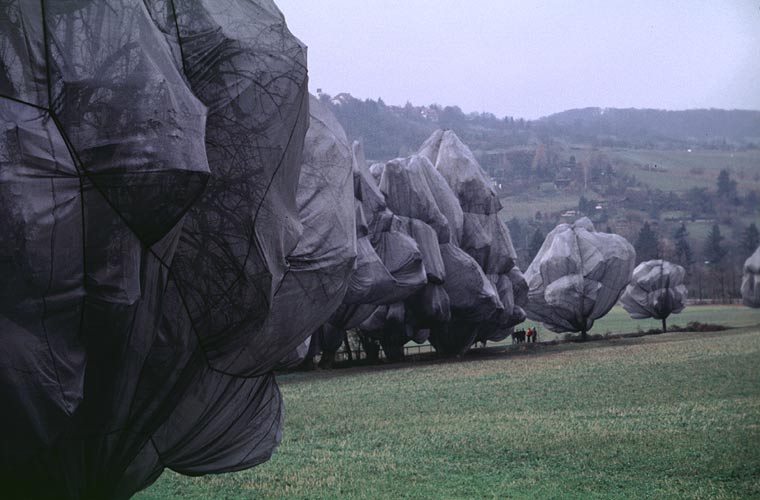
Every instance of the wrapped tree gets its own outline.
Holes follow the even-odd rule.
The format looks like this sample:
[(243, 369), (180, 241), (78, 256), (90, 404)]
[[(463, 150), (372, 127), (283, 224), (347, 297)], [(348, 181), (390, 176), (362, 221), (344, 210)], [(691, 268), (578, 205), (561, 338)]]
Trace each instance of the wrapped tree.
[(685, 272), (683, 267), (664, 260), (651, 260), (639, 264), (634, 270), (632, 279), (620, 299), (622, 305), (632, 318), (637, 319), (652, 318), (661, 320), (663, 332), (667, 332), (667, 319), (670, 314), (679, 314), (684, 308), (688, 290), (684, 284)]
[(756, 308), (760, 308), (760, 247), (745, 262), (743, 270), (743, 277), (741, 291), (744, 304), (749, 307)]
[(496, 289), (503, 308), (486, 321), (480, 322), (474, 330), (471, 324), (463, 326), (475, 332), (473, 340), (501, 340), (509, 335), (511, 327), (525, 320), (524, 306), (527, 299), (527, 288), (524, 277), (515, 264), (516, 255), (508, 229), (499, 216), (502, 206), (492, 184), (468, 147), (450, 130), (438, 130), (431, 135), (420, 148), (419, 154), (429, 159), (453, 192), (461, 207), (462, 216), (451, 220), (453, 241), (476, 261)]
[(461, 232), (463, 215), (458, 200), (445, 180), (425, 156), (414, 155), (408, 158), (394, 160), (374, 169), (380, 179), (381, 190), (397, 219), (396, 226), (415, 240), (421, 251), (428, 285), (401, 303), (392, 304), (380, 309), (360, 326), (360, 330), (371, 337), (378, 338), (390, 358), (400, 357), (404, 343), (411, 340), (422, 341), (429, 339), (439, 353), (448, 355), (461, 353), (469, 348), (480, 325), (504, 310), (495, 289), (475, 260), (457, 246)]
[(411, 237), (419, 247), (427, 279), (425, 287), (404, 302), (403, 307), (390, 307), (387, 326), (397, 325), (394, 331), (386, 331), (382, 340), (386, 355), (392, 358), (397, 358), (404, 344), (416, 336), (414, 332), (427, 331), (434, 325), (448, 322), (451, 317), (449, 297), (445, 290), (446, 271), (440, 249), (440, 244), (449, 242), (450, 236), (448, 221), (439, 208), (421, 170), (420, 157), (392, 160), (385, 165), (381, 176), (380, 189), (394, 214), (398, 229)]
[(193, 475), (240, 470), (267, 460), (281, 437), (282, 401), (271, 371), (340, 305), (356, 254), (351, 168), (299, 179), (308, 117), (306, 49), (288, 30), (281, 13), (270, 0), (123, 0), (29, 1), (11, 0), (0, 4), (0, 265), (5, 280), (0, 287), (0, 399), (3, 403), (0, 470), (4, 493), (12, 498), (100, 499), (127, 498), (150, 483), (166, 468)]
[[(309, 100), (310, 123), (304, 142), (302, 166), (299, 180), (298, 201), (302, 211), (310, 215), (311, 219), (302, 218), (305, 228), (311, 228), (322, 239), (316, 247), (340, 249), (342, 241), (351, 241), (357, 239), (357, 226), (363, 222), (363, 213), (357, 210), (354, 194), (354, 183), (352, 152), (343, 129), (331, 112), (312, 95)], [(354, 277), (366, 275), (370, 268), (376, 271), (379, 259), (367, 254), (366, 246), (357, 242), (356, 249), (357, 257), (354, 268), (350, 270), (350, 278), (345, 282), (343, 290), (336, 290), (332, 303), (325, 310), (335, 311), (341, 304), (338, 300), (347, 294), (353, 297), (359, 294), (373, 293), (366, 288), (358, 286)], [(289, 368), (313, 357), (317, 350), (323, 347), (331, 347), (333, 340), (320, 324), (318, 330), (284, 362), (280, 364), (279, 368)], [(335, 253), (332, 257), (342, 260), (341, 253)], [(338, 337), (336, 349), (340, 346), (343, 337)], [(325, 266), (325, 272), (332, 272), (330, 266)], [(331, 257), (332, 251), (324, 254)], [(339, 276), (347, 276), (344, 271)], [(322, 229), (321, 235), (316, 231)]]
[(595, 320), (605, 315), (615, 304), (624, 288), (630, 281), (635, 263), (635, 252), (631, 244), (619, 235), (596, 232), (591, 222), (585, 217), (572, 224), (561, 224), (550, 232), (525, 274), (529, 289), (526, 311), (529, 318), (543, 323), (554, 332), (580, 332), (585, 339)]
[[(307, 368), (313, 366), (313, 357), (321, 352), (324, 365), (329, 366), (346, 337), (346, 330), (353, 329), (369, 318), (379, 306), (401, 302), (426, 285), (427, 281), (420, 251), (413, 239), (401, 233), (390, 234), (394, 217), (386, 205), (384, 197), (370, 176), (361, 146), (358, 142), (354, 142), (350, 161), (352, 165), (356, 218), (357, 262), (348, 282), (348, 289), (341, 305), (328, 321), (312, 335), (307, 358), (305, 364)], [(322, 113), (330, 113), (318, 103), (313, 103), (311, 107), (313, 116), (315, 109), (320, 109)], [(341, 127), (339, 132), (335, 132), (334, 136), (339, 143), (344, 135)], [(337, 130), (340, 126), (332, 116), (329, 121), (334, 122), (333, 130)], [(390, 237), (393, 243), (390, 248), (387, 244)], [(372, 346), (365, 344), (369, 352)]]

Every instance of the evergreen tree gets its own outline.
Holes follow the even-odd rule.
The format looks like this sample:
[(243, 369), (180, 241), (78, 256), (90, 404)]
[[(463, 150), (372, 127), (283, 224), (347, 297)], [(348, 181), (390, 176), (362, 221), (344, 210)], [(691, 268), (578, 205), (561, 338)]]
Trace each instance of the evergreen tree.
[(755, 223), (751, 223), (744, 231), (742, 235), (741, 248), (745, 256), (751, 255), (760, 245), (760, 232), (757, 227)]
[(578, 211), (582, 214), (587, 214), (587, 212), (589, 201), (584, 197), (586, 196), (581, 196), (579, 200), (578, 209)]
[(685, 267), (687, 267), (694, 263), (694, 260), (692, 250), (688, 240), (688, 231), (684, 223), (674, 232), (675, 248), (675, 259), (677, 263)]
[(717, 193), (721, 199), (728, 200), (735, 200), (738, 198), (737, 191), (737, 182), (731, 179), (728, 170), (724, 169), (719, 174), (717, 181)]
[(717, 265), (721, 263), (726, 254), (726, 250), (722, 247), (721, 243), (724, 238), (721, 234), (719, 226), (716, 223), (712, 228), (705, 243), (704, 254), (706, 261), (713, 265)]
[(528, 250), (529, 254), (529, 258), (530, 262), (532, 262), (540, 249), (544, 241), (545, 237), (538, 227), (533, 234), (530, 241)]
[(760, 197), (757, 191), (753, 190), (745, 196), (744, 204), (749, 210), (753, 212), (757, 211), (760, 206)]
[(524, 235), (523, 225), (521, 224), (520, 220), (515, 217), (513, 217), (506, 222), (511, 238), (516, 248), (520, 249), (525, 248), (525, 243), (528, 235)]
[(656, 234), (652, 229), (649, 223), (647, 221), (641, 229), (634, 245), (637, 255), (637, 262), (642, 262), (659, 258), (660, 254), (659, 242)]

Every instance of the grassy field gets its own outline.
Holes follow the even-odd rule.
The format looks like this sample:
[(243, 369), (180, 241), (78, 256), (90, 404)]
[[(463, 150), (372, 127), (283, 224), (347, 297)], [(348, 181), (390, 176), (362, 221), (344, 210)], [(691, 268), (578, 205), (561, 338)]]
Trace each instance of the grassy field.
[(537, 211), (544, 213), (550, 213), (572, 209), (577, 209), (579, 201), (580, 195), (576, 194), (558, 193), (551, 195), (546, 195), (538, 193), (532, 193), (529, 195), (511, 196), (502, 198), (501, 201), (504, 208), (499, 214), (502, 220), (506, 221), (514, 217), (521, 219), (533, 219)]
[(728, 168), (734, 179), (738, 181), (740, 193), (755, 189), (760, 189), (760, 177), (758, 169), (760, 165), (760, 153), (756, 151), (736, 152), (696, 150), (692, 152), (682, 150), (674, 151), (609, 149), (604, 151), (612, 157), (616, 157), (633, 164), (644, 165), (655, 164), (664, 169), (663, 171), (650, 171), (633, 169), (629, 172), (637, 177), (641, 182), (665, 191), (681, 191), (696, 187), (715, 188), (716, 180), (721, 169)]
[[(602, 149), (616, 165), (624, 164), (627, 173), (632, 174), (640, 181), (648, 186), (666, 191), (682, 192), (695, 187), (703, 187), (714, 191), (719, 171), (725, 168), (729, 169), (732, 179), (737, 180), (739, 192), (743, 194), (751, 190), (760, 190), (760, 152), (756, 151), (733, 152), (696, 150), (690, 153), (684, 150), (675, 150), (671, 151), (607, 148)], [(550, 213), (572, 209), (577, 209), (580, 195), (561, 192), (546, 194), (531, 189), (531, 193), (502, 197), (504, 208), (500, 215), (505, 221), (513, 217), (520, 219), (532, 219), (537, 211)], [(662, 170), (650, 171), (636, 167), (657, 164)], [(604, 197), (591, 192), (584, 195), (588, 198), (597, 199)]]
[[(732, 306), (722, 305), (699, 305), (697, 306), (687, 306), (682, 313), (669, 316), (668, 321), (669, 326), (679, 325), (683, 327), (692, 322), (717, 324), (732, 327), (755, 326), (760, 327), (760, 311), (737, 305)], [(596, 321), (590, 333), (628, 333), (657, 328), (661, 328), (661, 321), (652, 319), (640, 320), (631, 319), (628, 313), (620, 306), (615, 306), (607, 315)]]
[(760, 328), (752, 327), (717, 333), (677, 333), (637, 338), (539, 347), (510, 354), (471, 356), (462, 361), (288, 375), (280, 378), (287, 410), (283, 442), (272, 461), (254, 470), (222, 476), (187, 478), (168, 472), (152, 487), (136, 497), (141, 500), (198, 499), (449, 499), (606, 499), (659, 498), (719, 499), (760, 498)]

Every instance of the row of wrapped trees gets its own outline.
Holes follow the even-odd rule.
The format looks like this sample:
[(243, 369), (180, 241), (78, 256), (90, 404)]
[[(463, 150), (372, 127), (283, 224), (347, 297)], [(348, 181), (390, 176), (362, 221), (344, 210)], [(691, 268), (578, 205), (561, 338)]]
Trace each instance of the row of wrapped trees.
[(579, 332), (584, 339), (596, 320), (604, 316), (619, 301), (633, 319), (653, 318), (661, 320), (663, 332), (667, 331), (667, 318), (684, 310), (687, 293), (684, 283), (685, 271), (683, 267), (663, 260), (645, 261), (634, 269), (635, 252), (630, 243), (621, 236), (596, 232), (591, 222), (584, 218), (572, 224), (561, 224), (550, 233), (526, 273), (530, 289), (527, 310), (529, 318), (542, 322), (553, 332)]
[[(685, 284), (686, 271), (682, 266), (663, 260), (644, 261), (631, 271), (636, 256), (629, 243), (619, 236), (596, 233), (588, 219), (582, 219), (571, 225), (562, 224), (549, 234), (526, 274), (530, 288), (527, 312), (531, 319), (542, 322), (551, 330), (557, 332), (580, 332), (583, 339), (594, 321), (607, 313), (618, 300), (633, 319), (651, 318), (661, 320), (663, 332), (667, 332), (667, 317), (682, 312), (686, 305), (687, 291)], [(760, 308), (760, 248), (746, 261), (741, 292), (745, 306)]]
[(510, 328), (526, 318), (522, 308), (527, 297), (527, 286), (515, 262), (515, 253), (506, 227), (497, 216), (502, 207), (490, 182), (468, 148), (450, 131), (438, 131), (427, 140), (418, 154), (368, 167), (358, 144), (354, 144), (352, 161), (359, 242), (358, 265), (350, 279), (351, 287), (342, 304), (327, 324), (320, 327), (312, 336), (309, 357), (321, 352), (328, 357), (340, 347), (347, 328), (357, 328), (368, 352), (377, 352), (372, 346), (379, 342), (389, 360), (402, 357), (404, 345), (410, 341), (429, 342), (444, 355), (461, 354), (477, 341), (501, 340), (510, 334)]
[(632, 273), (632, 249), (616, 237), (595, 233), (587, 221), (556, 228), (528, 272), (531, 300), (506, 228), (497, 216), (502, 207), (487, 177), (467, 147), (450, 131), (436, 131), (415, 155), (368, 168), (358, 145), (350, 145), (339, 123), (307, 93), (306, 49), (290, 32), (272, 0), (105, 0), (39, 1), (9, 0), (0, 5), (0, 210), (0, 403), (0, 477), (5, 495), (15, 498), (124, 499), (154, 481), (166, 467), (190, 476), (240, 470), (266, 461), (281, 438), (282, 402), (272, 370), (297, 364), (311, 352), (334, 349), (346, 329), (358, 328), (367, 342), (379, 342), (390, 357), (399, 356), (406, 342), (428, 340), (443, 354), (459, 354), (478, 340), (501, 340), (528, 314), (553, 328), (584, 332), (612, 306)]

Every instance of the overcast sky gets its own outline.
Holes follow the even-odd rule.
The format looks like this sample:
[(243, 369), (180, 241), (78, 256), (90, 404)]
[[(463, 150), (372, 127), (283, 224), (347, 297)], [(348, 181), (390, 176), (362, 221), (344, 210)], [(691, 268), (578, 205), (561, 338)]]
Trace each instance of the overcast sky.
[(590, 106), (611, 107), (647, 107), (667, 109), (716, 108), (760, 109), (760, 0), (301, 0), (276, 0), (292, 32), (309, 47), (309, 68), (312, 93), (319, 88), (332, 95), (346, 91), (359, 98), (383, 98), (387, 104), (425, 104), (458, 105), (465, 111), (490, 111), (499, 116), (535, 118), (567, 109)]

